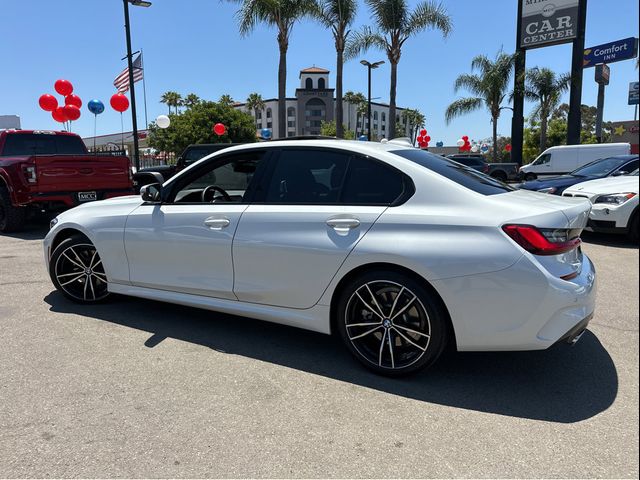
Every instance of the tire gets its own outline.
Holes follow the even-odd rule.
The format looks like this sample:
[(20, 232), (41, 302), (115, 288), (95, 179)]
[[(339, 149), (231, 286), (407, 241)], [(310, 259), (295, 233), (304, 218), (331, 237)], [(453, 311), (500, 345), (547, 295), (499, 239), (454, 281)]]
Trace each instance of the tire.
[(67, 298), (77, 303), (88, 304), (98, 303), (106, 299), (109, 295), (107, 287), (107, 279), (101, 259), (92, 243), (84, 235), (75, 235), (62, 241), (54, 250), (49, 262), (49, 273), (54, 286)]
[(537, 175), (533, 173), (527, 173), (526, 175), (525, 173), (524, 180), (527, 181), (532, 181), (537, 179)]
[(336, 320), (337, 331), (349, 351), (367, 368), (382, 375), (395, 377), (412, 373), (432, 365), (442, 353), (447, 343), (448, 317), (439, 299), (414, 279), (398, 272), (381, 270), (368, 272), (350, 282), (346, 285), (341, 294), (337, 305)]
[(26, 208), (22, 207), (15, 207), (12, 205), (8, 190), (4, 186), (0, 186), (0, 232), (15, 232), (21, 230), (24, 226), (26, 218)]
[(634, 243), (639, 243), (639, 213), (637, 210), (632, 216), (628, 227), (628, 231), (627, 235), (629, 240)]
[(505, 173), (501, 172), (494, 172), (496, 173), (492, 173), (491, 176), (492, 177), (502, 182), (506, 182), (507, 180), (507, 176)]

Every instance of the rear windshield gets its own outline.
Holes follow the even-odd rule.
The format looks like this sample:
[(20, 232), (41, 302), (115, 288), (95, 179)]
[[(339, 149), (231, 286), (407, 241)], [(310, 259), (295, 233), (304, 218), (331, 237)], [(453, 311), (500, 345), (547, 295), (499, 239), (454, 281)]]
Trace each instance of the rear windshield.
[(404, 149), (402, 150), (393, 150), (392, 153), (409, 160), (433, 171), (473, 191), (486, 195), (494, 195), (509, 192), (515, 189), (491, 177), (482, 173), (441, 156), (432, 154), (419, 149)]
[(80, 155), (85, 155), (87, 152), (85, 146), (80, 137), (68, 135), (42, 134), (36, 134), (16, 133), (7, 135), (3, 149), (1, 153), (2, 156), (19, 156), (67, 154)]

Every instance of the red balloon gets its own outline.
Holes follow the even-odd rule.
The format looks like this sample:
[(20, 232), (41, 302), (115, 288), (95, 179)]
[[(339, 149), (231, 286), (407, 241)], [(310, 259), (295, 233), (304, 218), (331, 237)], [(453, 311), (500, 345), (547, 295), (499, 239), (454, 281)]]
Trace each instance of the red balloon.
[(419, 135), (417, 138), (417, 142), (420, 144), (424, 142), (425, 139), (423, 135)]
[(78, 107), (78, 108), (82, 107), (82, 101), (80, 97), (74, 94), (70, 94), (65, 97), (65, 105), (74, 105)]
[(73, 92), (73, 85), (68, 80), (62, 79), (60, 79), (55, 82), (54, 87), (56, 91), (56, 92), (65, 97)]
[(505, 149), (507, 152), (511, 152), (512, 150), (512, 146), (511, 144), (507, 144), (505, 147)]
[(220, 123), (216, 123), (213, 128), (214, 133), (220, 136), (226, 133), (226, 128), (224, 124)]
[(468, 139), (469, 137), (465, 135), (465, 136), (460, 137), (465, 141), (465, 142), (469, 140)]
[(58, 107), (58, 103), (56, 99), (53, 95), (47, 94), (42, 94), (39, 99), (39, 104), (42, 109), (46, 111), (54, 111)]
[(421, 129), (419, 133), (421, 134), (419, 135), (423, 137), (427, 135), (427, 130), (425, 129)]
[(125, 111), (129, 108), (129, 100), (123, 93), (117, 93), (111, 96), (110, 103), (113, 109), (121, 113)]
[(427, 135), (427, 136), (424, 137), (424, 140), (428, 143), (431, 139), (431, 137)]
[(55, 121), (62, 123), (68, 120), (68, 119), (65, 112), (63, 107), (57, 107), (56, 109), (52, 111), (52, 116)]
[(63, 109), (64, 113), (66, 116), (68, 120), (73, 121), (77, 120), (80, 116), (81, 112), (80, 108), (76, 105), (66, 105)]

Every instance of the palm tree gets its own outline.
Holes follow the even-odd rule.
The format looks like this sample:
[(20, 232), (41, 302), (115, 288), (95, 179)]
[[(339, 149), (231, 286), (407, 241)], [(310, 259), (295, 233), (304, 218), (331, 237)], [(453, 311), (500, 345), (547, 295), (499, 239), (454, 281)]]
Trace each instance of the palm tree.
[[(355, 105), (357, 109), (361, 104), (366, 103), (366, 97), (360, 92), (356, 93), (352, 91), (348, 91), (344, 94), (343, 101), (348, 104), (348, 110), (347, 114), (348, 118), (348, 123), (347, 128), (351, 131), (351, 122), (350, 124), (351, 116), (351, 106)], [(357, 123), (357, 117), (356, 119), (356, 125)]]
[(180, 94), (174, 91), (166, 91), (161, 97), (160, 102), (167, 105), (169, 110), (169, 114), (171, 114), (171, 107), (175, 107), (175, 113), (178, 114), (178, 107), (182, 105), (182, 98)]
[(343, 124), (343, 107), (342, 103), (344, 52), (350, 33), (349, 27), (353, 22), (355, 18), (357, 10), (357, 0), (318, 0), (317, 8), (314, 11), (314, 16), (327, 28), (331, 30), (334, 40), (337, 58), (336, 63), (336, 99), (337, 99), (335, 112), (336, 126), (336, 135), (339, 139), (344, 137)]
[(430, 1), (422, 1), (411, 11), (407, 0), (364, 0), (371, 10), (372, 18), (376, 25), (376, 32), (366, 26), (362, 31), (354, 33), (347, 49), (347, 57), (352, 58), (373, 47), (384, 50), (391, 65), (389, 118), (389, 138), (395, 138), (396, 110), (397, 67), (400, 60), (403, 46), (408, 39), (425, 30), (430, 28), (439, 30), (446, 37), (452, 29), (452, 22), (443, 4)]
[(201, 102), (201, 100), (199, 96), (193, 93), (189, 93), (184, 99), (182, 103), (187, 109), (192, 108)]
[(225, 106), (232, 106), (236, 103), (234, 99), (229, 95), (227, 94), (223, 94), (217, 102)]
[(424, 127), (426, 121), (426, 117), (419, 110), (415, 109), (406, 109), (404, 113), (407, 123), (410, 128), (410, 138), (414, 143), (417, 136), (418, 129)]
[(248, 97), (245, 105), (248, 110), (253, 110), (255, 122), (257, 125), (258, 113), (263, 111), (266, 105), (261, 95), (257, 93), (251, 93)]
[(456, 80), (454, 86), (455, 93), (462, 88), (467, 88), (475, 97), (461, 98), (450, 104), (446, 111), (445, 116), (447, 124), (454, 118), (479, 109), (484, 106), (490, 111), (493, 130), (493, 161), (497, 162), (497, 123), (502, 109), (509, 108), (501, 105), (506, 96), (515, 60), (516, 55), (499, 52), (494, 62), (483, 55), (476, 56), (472, 61), (472, 71), (478, 69), (480, 74), (462, 74)]
[(286, 136), (287, 126), (286, 95), (286, 76), (287, 72), (286, 59), (291, 31), (296, 21), (307, 15), (311, 14), (315, 7), (315, 2), (311, 0), (227, 0), (240, 4), (240, 8), (236, 14), (239, 24), (240, 33), (244, 36), (251, 32), (258, 23), (263, 23), (276, 27), (279, 50), (278, 85), (278, 131), (280, 136)]
[(526, 71), (525, 78), (525, 86), (524, 95), (526, 99), (537, 102), (538, 103), (531, 116), (540, 120), (540, 152), (546, 150), (547, 136), (547, 129), (549, 117), (555, 110), (558, 106), (562, 94), (567, 91), (570, 85), (571, 75), (567, 73), (557, 76), (554, 71), (547, 68), (540, 68), (536, 67)]

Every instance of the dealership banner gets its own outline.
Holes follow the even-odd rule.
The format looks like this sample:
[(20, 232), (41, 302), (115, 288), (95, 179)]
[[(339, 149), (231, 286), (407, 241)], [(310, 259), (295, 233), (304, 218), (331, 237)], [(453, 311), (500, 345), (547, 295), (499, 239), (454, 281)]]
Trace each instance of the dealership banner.
[(520, 47), (526, 49), (548, 46), (572, 41), (577, 35), (579, 4), (580, 0), (522, 0), (522, 8)]

